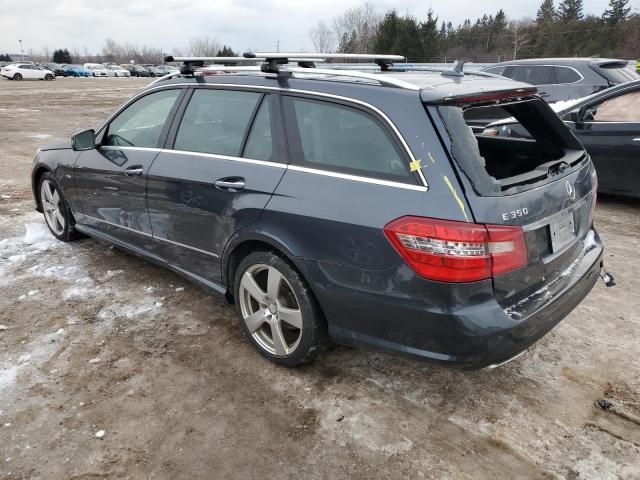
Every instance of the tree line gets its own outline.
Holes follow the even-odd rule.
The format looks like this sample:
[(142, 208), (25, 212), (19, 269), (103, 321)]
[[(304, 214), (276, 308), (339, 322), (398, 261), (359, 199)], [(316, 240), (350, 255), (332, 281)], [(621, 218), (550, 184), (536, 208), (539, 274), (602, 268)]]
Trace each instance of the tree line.
[(599, 15), (585, 14), (582, 0), (560, 0), (557, 6), (554, 0), (542, 0), (535, 18), (508, 19), (502, 8), (493, 14), (486, 14), (474, 21), (468, 19), (455, 27), (451, 21), (441, 20), (430, 8), (422, 20), (410, 15), (402, 15), (392, 9), (381, 15), (369, 1), (349, 9), (329, 23), (320, 22), (309, 31), (310, 38), (316, 51), (348, 53), (394, 53), (406, 56), (410, 61), (433, 62), (451, 61), (456, 58), (479, 62), (492, 62), (520, 58), (571, 56), (591, 56), (633, 58), (640, 56), (640, 14), (631, 11), (630, 0), (610, 0), (607, 8)]

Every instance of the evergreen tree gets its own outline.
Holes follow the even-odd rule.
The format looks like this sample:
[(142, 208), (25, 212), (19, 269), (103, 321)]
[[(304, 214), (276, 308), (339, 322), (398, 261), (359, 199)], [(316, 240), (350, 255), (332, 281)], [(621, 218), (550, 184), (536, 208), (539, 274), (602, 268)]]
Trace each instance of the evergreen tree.
[(616, 25), (622, 22), (627, 19), (630, 13), (631, 9), (629, 5), (629, 0), (609, 0), (609, 8), (604, 11), (602, 18), (607, 23)]
[(582, 20), (584, 16), (583, 9), (583, 0), (562, 0), (558, 8), (558, 16), (561, 22), (568, 23), (574, 21)]
[(540, 25), (552, 23), (556, 17), (556, 12), (553, 0), (543, 0), (543, 1), (538, 10), (536, 17), (536, 24)]
[(216, 56), (233, 57), (238, 56), (238, 54), (234, 52), (230, 46), (223, 45), (223, 48), (219, 50), (218, 51), (216, 55)]

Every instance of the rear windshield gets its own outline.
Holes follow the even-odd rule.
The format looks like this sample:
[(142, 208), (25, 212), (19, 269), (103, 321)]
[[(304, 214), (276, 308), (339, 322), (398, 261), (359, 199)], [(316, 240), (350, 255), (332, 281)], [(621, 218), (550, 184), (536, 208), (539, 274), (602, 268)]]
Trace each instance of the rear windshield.
[(637, 73), (627, 66), (627, 64), (622, 62), (613, 62), (611, 63), (607, 63), (595, 66), (595, 69), (603, 76), (612, 83), (619, 84), (638, 79), (640, 77)]
[(580, 163), (584, 158), (584, 151), (579, 143), (564, 124), (555, 114), (545, 102), (538, 98), (502, 104), (500, 108), (509, 116), (514, 117), (522, 133), (516, 137), (484, 134), (471, 128), (472, 118), (483, 117), (482, 109), (497, 108), (493, 106), (479, 106), (443, 105), (436, 107), (440, 119), (448, 135), (444, 136), (450, 152), (460, 169), (470, 180), (476, 192), (480, 195), (492, 196), (513, 193), (529, 188)]

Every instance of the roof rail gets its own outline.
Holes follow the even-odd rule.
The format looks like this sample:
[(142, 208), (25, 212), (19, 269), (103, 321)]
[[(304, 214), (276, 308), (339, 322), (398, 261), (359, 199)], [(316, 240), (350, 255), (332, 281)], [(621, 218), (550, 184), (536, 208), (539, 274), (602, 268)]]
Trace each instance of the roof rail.
[(367, 73), (343, 70), (327, 69), (317, 69), (319, 68), (309, 69), (283, 66), (279, 71), (285, 73), (293, 73), (311, 75), (325, 75), (329, 76), (362, 79), (376, 82), (383, 86), (389, 86), (411, 90), (419, 90), (419, 87), (411, 83), (379, 73)]

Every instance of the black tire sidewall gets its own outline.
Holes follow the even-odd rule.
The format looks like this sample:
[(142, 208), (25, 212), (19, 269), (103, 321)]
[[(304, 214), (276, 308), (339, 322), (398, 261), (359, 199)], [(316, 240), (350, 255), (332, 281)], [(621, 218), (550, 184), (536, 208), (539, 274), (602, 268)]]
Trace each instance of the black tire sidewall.
[(38, 197), (42, 208), (42, 199), (40, 198), (42, 189), (42, 183), (46, 180), (50, 181), (54, 186), (61, 198), (61, 206), (63, 215), (65, 222), (65, 226), (61, 235), (56, 234), (51, 228), (45, 218), (45, 222), (53, 236), (57, 238), (58, 240), (66, 242), (74, 240), (78, 235), (73, 225), (75, 225), (75, 221), (65, 197), (54, 175), (49, 172), (47, 172), (42, 175), (38, 184)]
[[(236, 272), (233, 289), (234, 294), (236, 311), (245, 335), (259, 352), (274, 363), (289, 367), (295, 367), (310, 362), (317, 354), (326, 342), (326, 323), (313, 294), (301, 274), (282, 256), (272, 251), (259, 251), (250, 254), (241, 261)], [(243, 275), (248, 268), (257, 264), (264, 264), (276, 268), (285, 278), (293, 290), (302, 313), (302, 336), (298, 345), (294, 352), (284, 357), (276, 356), (266, 351), (256, 342), (247, 328), (242, 316), (239, 293), (240, 282)]]
[(16, 73), (15, 75), (14, 73), (13, 79), (16, 80), (22, 80), (23, 77), (22, 76), (20, 73)]

